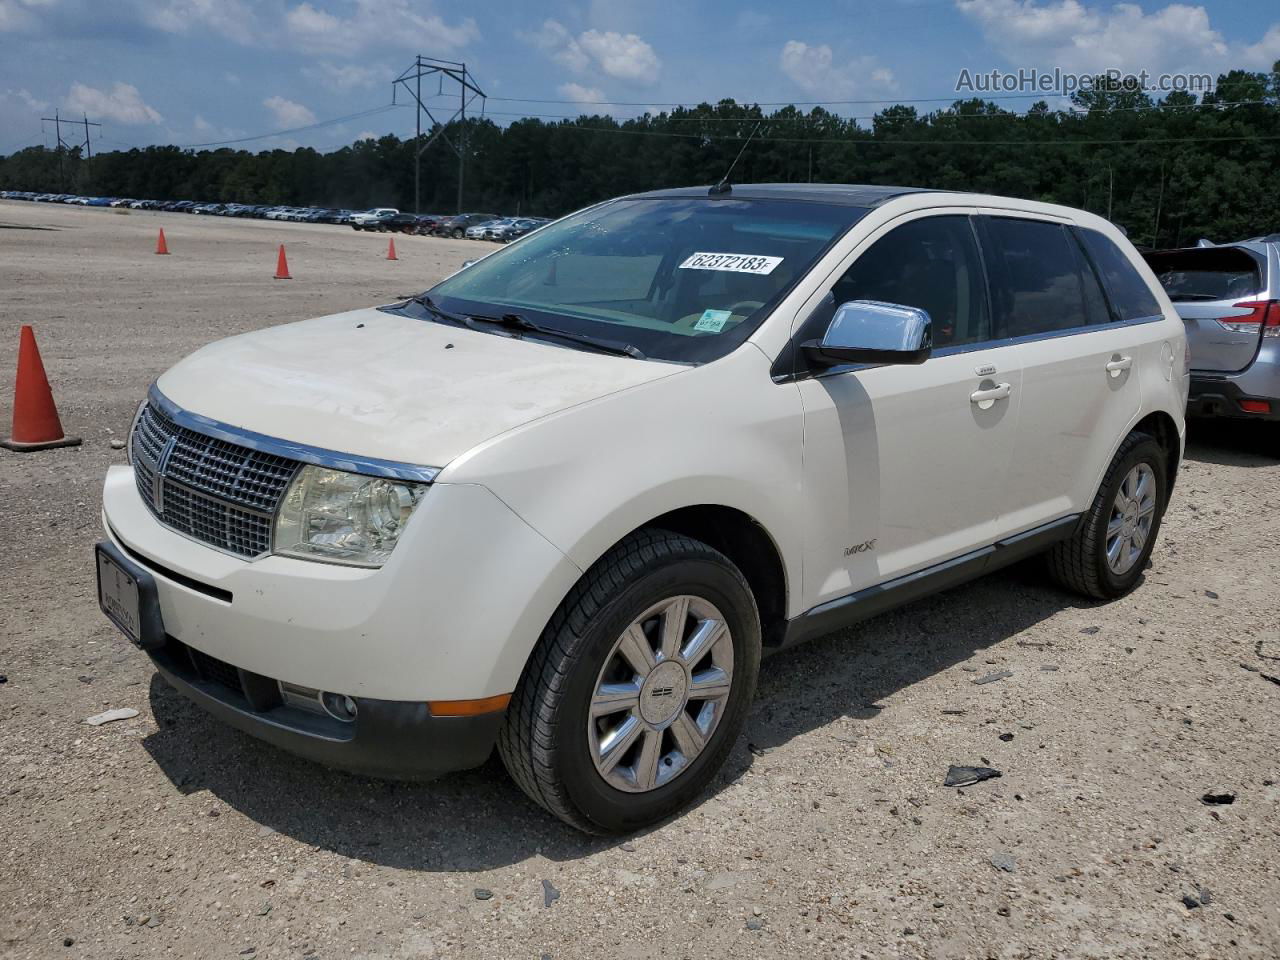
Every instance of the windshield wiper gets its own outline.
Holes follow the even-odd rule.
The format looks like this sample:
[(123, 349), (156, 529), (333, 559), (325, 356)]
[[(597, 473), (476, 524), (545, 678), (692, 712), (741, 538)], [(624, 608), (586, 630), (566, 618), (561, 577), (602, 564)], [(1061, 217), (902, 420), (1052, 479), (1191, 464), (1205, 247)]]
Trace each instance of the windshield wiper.
[(1170, 295), (1171, 302), (1210, 301), (1226, 298), (1220, 298), (1214, 295), (1198, 293), (1182, 293)]
[(481, 324), (493, 324), (511, 332), (509, 336), (518, 336), (523, 332), (556, 338), (590, 347), (604, 353), (623, 355), (642, 360), (647, 358), (637, 347), (626, 342), (594, 337), (543, 326), (519, 314), (509, 313), (497, 317), (455, 314), (442, 309), (428, 294), (424, 293), (409, 299), (424, 307), (433, 315), (456, 325), (475, 330), (481, 329)]
[(495, 324), (510, 330), (532, 333), (543, 336), (556, 338), (590, 347), (603, 352), (642, 360), (647, 358), (639, 348), (627, 342), (582, 334), (541, 325), (520, 314), (514, 313), (506, 313), (498, 317), (471, 315), (468, 320)]
[(428, 294), (424, 293), (410, 298), (410, 302), (416, 303), (426, 308), (430, 313), (439, 318), (450, 322), (456, 325), (476, 329), (474, 324), (469, 317), (449, 312), (437, 305)]

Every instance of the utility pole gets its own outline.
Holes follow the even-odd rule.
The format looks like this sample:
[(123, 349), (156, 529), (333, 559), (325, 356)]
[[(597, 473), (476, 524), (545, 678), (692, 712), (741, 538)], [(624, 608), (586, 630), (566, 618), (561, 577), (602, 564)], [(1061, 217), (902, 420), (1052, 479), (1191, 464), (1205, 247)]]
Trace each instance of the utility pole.
[[(466, 108), (477, 99), (481, 99), (482, 109), (486, 95), (476, 84), (465, 63), (437, 59), (418, 55), (413, 63), (393, 81), (393, 104), (396, 97), (397, 87), (403, 87), (414, 100), (417, 108), (415, 117), (414, 190), (415, 213), (421, 213), (420, 190), (420, 158), (437, 138), (443, 139), (457, 155), (459, 162), (458, 172), (457, 213), (463, 213), (466, 138)], [(447, 79), (459, 85), (459, 106), (445, 122), (440, 122), (422, 98), (422, 79), (437, 76), (439, 95), (443, 95), (443, 82)], [(436, 129), (426, 141), (422, 143), (422, 117), (424, 113)], [(456, 144), (449, 138), (446, 128), (456, 120), (460, 122)]]
[[(101, 127), (100, 123), (87, 121), (87, 114), (82, 114), (82, 121), (64, 120), (60, 119), (60, 111), (55, 111), (55, 118), (42, 117), (42, 122), (55, 122), (59, 165), (59, 176), (60, 184), (65, 190), (66, 180), (63, 161), (64, 151), (69, 154), (72, 149), (83, 150), (87, 161), (92, 159), (90, 132), (89, 127)], [(73, 143), (64, 138), (61, 131), (64, 122), (73, 130), (77, 127), (83, 125), (84, 133), (84, 138), (82, 142)]]
[(1159, 191), (1156, 205), (1152, 239), (1152, 247), (1158, 246), (1158, 234), (1160, 226), (1160, 220), (1165, 184), (1165, 165), (1162, 160)]
[(466, 141), (467, 128), (466, 121), (467, 68), (463, 62), (462, 67), (462, 80), (459, 91), (460, 105), (459, 110), (461, 122), (459, 137), (460, 144), (458, 152), (459, 156), (459, 169), (456, 206), (458, 215), (463, 212), (463, 204), (465, 169)]

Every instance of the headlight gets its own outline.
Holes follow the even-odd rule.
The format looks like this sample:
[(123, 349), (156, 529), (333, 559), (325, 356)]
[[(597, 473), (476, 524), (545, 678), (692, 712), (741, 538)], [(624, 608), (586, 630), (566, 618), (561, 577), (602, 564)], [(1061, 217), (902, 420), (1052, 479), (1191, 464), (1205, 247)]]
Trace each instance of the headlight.
[(286, 493), (275, 523), (274, 552), (308, 559), (376, 567), (387, 561), (410, 515), (425, 493), (426, 484), (374, 477), (307, 465), (297, 474)]

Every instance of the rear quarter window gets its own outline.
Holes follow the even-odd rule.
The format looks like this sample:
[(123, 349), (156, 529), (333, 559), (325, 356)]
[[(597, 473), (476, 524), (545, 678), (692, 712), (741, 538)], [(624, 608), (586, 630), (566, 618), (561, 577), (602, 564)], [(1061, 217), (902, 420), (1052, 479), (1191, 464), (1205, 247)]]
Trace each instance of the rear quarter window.
[(1201, 247), (1180, 250), (1158, 251), (1143, 255), (1172, 301), (1177, 302), (1229, 300), (1234, 301), (1251, 298), (1262, 290), (1263, 284), (1261, 265), (1251, 252), (1239, 247)]
[(1162, 311), (1146, 282), (1138, 272), (1121, 249), (1109, 238), (1100, 232), (1086, 228), (1079, 228), (1078, 233), (1088, 254), (1103, 280), (1113, 308), (1119, 320), (1131, 320), (1159, 315)]

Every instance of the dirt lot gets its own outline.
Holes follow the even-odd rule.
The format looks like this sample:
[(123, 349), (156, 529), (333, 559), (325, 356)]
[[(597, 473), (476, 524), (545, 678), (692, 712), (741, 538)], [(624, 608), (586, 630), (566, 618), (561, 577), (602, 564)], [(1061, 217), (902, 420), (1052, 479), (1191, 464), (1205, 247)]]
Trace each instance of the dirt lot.
[[(256, 327), (377, 302), (419, 290), (482, 248), (474, 243), (402, 237), (399, 263), (382, 260), (387, 240), (342, 228), (0, 202), (0, 424), (7, 428), (19, 323), (33, 322), (67, 430), (85, 438), (81, 448), (0, 458), (0, 779), (0, 955), (18, 957), (524, 958), (685, 957), (1276, 957), (1280, 952), (1280, 688), (1280, 587), (1280, 466), (1245, 432), (1196, 429), (1149, 576), (1131, 597), (1103, 607), (1054, 590), (1031, 563), (768, 660), (747, 733), (714, 789), (681, 818), (630, 840), (587, 840), (539, 812), (506, 778), (499, 763), (424, 786), (373, 782), (313, 767), (218, 724), (174, 694), (97, 611), (90, 548), (97, 537), (100, 481), (150, 380), (201, 343)], [(948, 764), (991, 764), (1004, 776), (960, 791), (941, 786)], [(139, 717), (93, 729), (80, 721), (109, 707), (136, 707)], [(272, 280), (277, 243), (287, 242), (293, 282)], [(164, 225), (172, 256), (152, 255), (156, 229)], [(1203, 804), (1209, 791), (1236, 793), (1232, 805)], [(974, 680), (1004, 669), (1013, 675), (985, 685)]]

